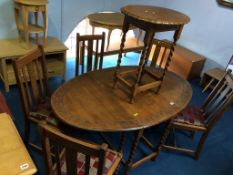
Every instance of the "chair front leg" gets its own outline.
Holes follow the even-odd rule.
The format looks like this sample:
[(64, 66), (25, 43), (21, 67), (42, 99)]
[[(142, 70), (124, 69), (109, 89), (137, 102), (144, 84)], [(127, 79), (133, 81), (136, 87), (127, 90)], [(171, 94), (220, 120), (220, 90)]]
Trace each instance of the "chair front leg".
[(194, 157), (197, 161), (199, 158), (199, 156), (204, 144), (209, 132), (207, 131), (203, 133), (201, 137), (196, 150), (194, 156)]

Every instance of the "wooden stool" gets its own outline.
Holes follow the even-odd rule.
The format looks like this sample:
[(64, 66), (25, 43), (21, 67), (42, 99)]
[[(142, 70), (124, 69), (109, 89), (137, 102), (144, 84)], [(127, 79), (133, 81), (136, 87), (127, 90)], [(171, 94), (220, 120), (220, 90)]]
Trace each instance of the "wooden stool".
[[(47, 14), (46, 5), (48, 4), (48, 0), (14, 0), (15, 4), (14, 8), (15, 14), (16, 23), (19, 37), (19, 42), (21, 42), (21, 37), (23, 30), (24, 32), (27, 49), (28, 48), (30, 47), (29, 38), (29, 33), (35, 33), (36, 35), (36, 41), (38, 44), (38, 36), (40, 32), (43, 32), (43, 44), (44, 48), (46, 44), (47, 26)], [(28, 20), (29, 12), (34, 12), (35, 18), (35, 24), (29, 24)], [(43, 26), (38, 25), (39, 18), (38, 17), (38, 12), (42, 12), (43, 20)], [(19, 16), (20, 10), (22, 14), (22, 24), (20, 21)]]

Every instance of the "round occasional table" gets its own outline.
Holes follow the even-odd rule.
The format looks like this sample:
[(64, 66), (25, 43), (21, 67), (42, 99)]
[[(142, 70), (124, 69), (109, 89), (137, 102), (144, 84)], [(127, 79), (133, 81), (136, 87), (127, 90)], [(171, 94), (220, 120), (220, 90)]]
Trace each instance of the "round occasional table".
[[(161, 7), (150, 6), (142, 5), (127, 5), (129, 6), (122, 7), (121, 11), (124, 15), (124, 23), (122, 29), (123, 32), (120, 50), (117, 65), (117, 70), (116, 68), (114, 87), (118, 81), (121, 83), (126, 84), (126, 88), (130, 91), (130, 102), (132, 103), (135, 95), (141, 92), (141, 90), (148, 90), (156, 88), (161, 85), (159, 83), (155, 83), (155, 81), (158, 82), (164, 80), (162, 79), (158, 81), (156, 79), (154, 82), (145, 85), (140, 85), (142, 75), (147, 75), (148, 73), (145, 68), (146, 63), (147, 63), (149, 55), (149, 51), (151, 47), (152, 41), (156, 32), (174, 31), (173, 44), (171, 48), (171, 52), (169, 54), (167, 63), (164, 68), (169, 65), (174, 50), (174, 46), (179, 38), (182, 31), (184, 25), (190, 21), (189, 17), (184, 14), (174, 10)], [(142, 52), (141, 57), (138, 68), (136, 72), (137, 78), (132, 86), (124, 77), (127, 77), (125, 72), (121, 74), (119, 69), (120, 69), (121, 60), (125, 42), (126, 34), (129, 29), (130, 24), (145, 31), (144, 42), (144, 48)]]
[[(25, 39), (27, 48), (29, 49), (30, 47), (29, 37), (30, 33), (34, 33), (36, 34), (36, 38), (37, 44), (39, 41), (39, 33), (43, 33), (43, 44), (44, 48), (46, 45), (47, 25), (48, 21), (47, 16), (47, 9), (46, 7), (48, 3), (48, 0), (14, 0), (14, 5), (15, 17), (18, 33), (19, 37), (19, 41), (21, 41), (22, 33), (23, 31), (25, 34)], [(33, 12), (35, 16), (35, 24), (29, 24), (29, 22), (28, 21), (30, 12)], [(43, 24), (41, 27), (39, 24), (39, 12), (43, 13), (42, 14), (43, 20)], [(19, 19), (22, 15), (22, 20)], [(21, 15), (19, 14), (21, 13), (20, 12), (23, 14)]]
[[(128, 95), (119, 88), (113, 89), (112, 87), (115, 68), (111, 68), (90, 72), (79, 77), (77, 77), (67, 82), (57, 89), (51, 98), (51, 103), (52, 109), (57, 117), (63, 122), (69, 125), (80, 129), (92, 131), (107, 132), (136, 131), (137, 138), (132, 147), (134, 151), (130, 150), (133, 156), (135, 150), (133, 148), (137, 147), (138, 142), (143, 133), (143, 129), (156, 125), (173, 117), (187, 106), (192, 96), (192, 89), (189, 83), (175, 74), (170, 72), (167, 72), (160, 91), (158, 94), (148, 91), (139, 94), (135, 103), (131, 104), (127, 103)], [(130, 70), (136, 67), (122, 67), (123, 70)], [(132, 155), (126, 163), (130, 164), (132, 160)]]
[[(115, 29), (122, 29), (124, 19), (124, 15), (122, 13), (116, 12), (107, 12), (103, 13), (95, 13), (88, 15), (89, 22), (92, 27), (92, 34), (94, 34), (95, 27), (100, 27), (105, 28), (109, 30), (107, 37), (107, 48), (109, 48), (110, 39), (112, 31)], [(142, 33), (140, 29), (137, 42), (140, 42), (138, 41), (141, 36)], [(130, 29), (136, 28), (134, 27), (130, 27)]]

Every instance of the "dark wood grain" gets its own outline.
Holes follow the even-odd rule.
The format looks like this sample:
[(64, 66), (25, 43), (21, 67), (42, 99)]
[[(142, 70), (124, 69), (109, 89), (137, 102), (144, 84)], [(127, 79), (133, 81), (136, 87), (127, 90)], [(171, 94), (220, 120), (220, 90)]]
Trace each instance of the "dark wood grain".
[[(190, 100), (192, 95), (192, 90), (190, 84), (186, 81), (173, 73), (168, 72), (165, 77), (160, 92), (156, 94), (150, 91), (140, 93), (136, 98), (137, 99), (134, 104), (128, 104), (128, 95), (123, 91), (121, 86), (119, 84), (119, 88), (112, 89), (113, 81), (114, 68), (107, 69), (91, 72), (75, 78), (67, 82), (56, 90), (51, 99), (51, 105), (54, 112), (59, 119), (67, 124), (81, 129), (95, 131), (123, 131), (136, 130), (149, 127), (157, 124), (169, 119), (186, 107)], [(127, 68), (123, 68), (123, 71), (134, 69), (137, 67), (129, 67)]]

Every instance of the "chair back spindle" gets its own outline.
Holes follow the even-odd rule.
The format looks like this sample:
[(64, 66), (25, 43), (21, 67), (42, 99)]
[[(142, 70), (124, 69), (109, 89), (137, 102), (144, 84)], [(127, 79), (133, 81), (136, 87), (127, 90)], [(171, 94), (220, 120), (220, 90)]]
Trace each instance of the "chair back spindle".
[[(56, 174), (62, 174), (61, 167), (62, 162), (61, 161), (65, 161), (66, 166), (66, 170), (65, 170), (67, 175), (77, 175), (80, 167), (78, 167), (77, 158), (83, 159), (85, 163), (84, 165), (85, 175), (89, 175), (90, 171), (91, 163), (92, 163), (90, 159), (94, 157), (98, 159), (98, 165), (96, 175), (102, 175), (105, 161), (105, 153), (107, 149), (107, 144), (98, 145), (92, 144), (69, 136), (62, 133), (58, 129), (46, 124), (40, 124), (40, 129), (42, 136), (42, 143), (45, 154), (46, 167), (48, 175), (54, 174), (54, 170), (56, 170)], [(52, 160), (51, 146), (51, 142), (56, 151), (56, 161)], [(58, 149), (57, 147), (62, 147), (62, 149)], [(64, 160), (61, 157), (65, 156)], [(55, 163), (55, 167), (54, 164), (52, 164)]]
[(104, 48), (105, 42), (105, 34), (104, 32), (100, 35), (80, 35), (78, 32), (76, 40), (77, 41), (76, 56), (76, 76), (78, 76), (80, 72), (80, 65), (81, 67), (81, 74), (84, 74), (85, 72), (94, 71), (92, 70), (102, 69), (103, 63)]

